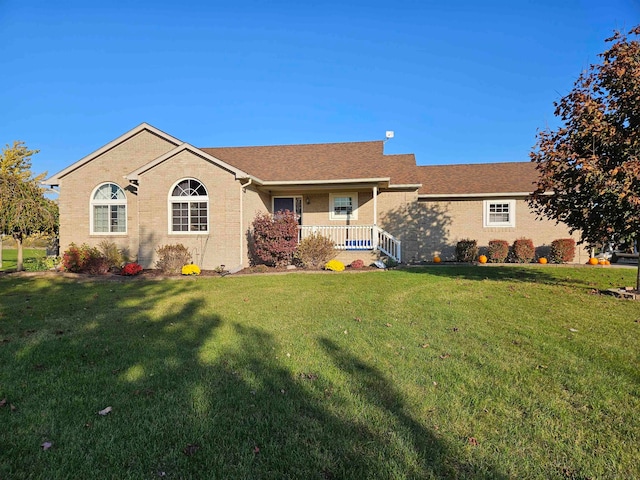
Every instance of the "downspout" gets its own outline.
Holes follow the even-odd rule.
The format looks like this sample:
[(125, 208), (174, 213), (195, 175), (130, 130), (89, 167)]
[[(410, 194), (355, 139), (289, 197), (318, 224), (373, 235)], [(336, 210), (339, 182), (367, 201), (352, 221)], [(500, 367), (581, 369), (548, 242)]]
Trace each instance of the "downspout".
[(244, 215), (244, 204), (243, 199), (246, 188), (252, 184), (252, 178), (249, 178), (246, 184), (240, 184), (240, 246), (239, 253), (240, 251), (239, 266), (242, 267), (244, 258), (243, 254), (244, 240), (244, 223), (243, 219)]

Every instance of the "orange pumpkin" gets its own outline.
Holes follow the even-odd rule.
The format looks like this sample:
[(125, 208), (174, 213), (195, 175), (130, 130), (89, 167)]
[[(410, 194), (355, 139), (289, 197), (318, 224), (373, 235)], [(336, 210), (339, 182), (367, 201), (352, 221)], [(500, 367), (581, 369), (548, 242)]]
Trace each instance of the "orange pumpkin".
[(441, 263), (441, 258), (438, 256), (434, 256), (433, 258), (433, 262), (436, 263)]
[(488, 260), (486, 256), (484, 255), (480, 255), (478, 258), (479, 263), (483, 264), (487, 263)]
[(538, 260), (539, 263), (542, 264), (547, 264), (548, 261), (547, 260), (545, 257), (540, 257)]
[(610, 260), (605, 260), (605, 265), (611, 265), (611, 264)]
[(597, 265), (598, 263), (598, 259), (594, 257), (591, 257), (588, 262), (591, 265)]

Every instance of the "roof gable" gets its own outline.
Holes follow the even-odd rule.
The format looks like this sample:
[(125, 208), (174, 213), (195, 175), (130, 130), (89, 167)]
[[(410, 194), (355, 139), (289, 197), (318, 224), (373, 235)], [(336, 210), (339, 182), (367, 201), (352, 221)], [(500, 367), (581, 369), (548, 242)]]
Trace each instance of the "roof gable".
[(125, 176), (129, 181), (137, 181), (141, 175), (160, 164), (170, 159), (176, 155), (184, 151), (188, 151), (191, 153), (217, 165), (234, 174), (238, 178), (249, 178), (250, 175), (223, 161), (187, 143), (182, 143), (175, 148), (130, 173)]
[(65, 176), (128, 140), (137, 135), (145, 130), (163, 139), (169, 143), (177, 146), (182, 143), (180, 140), (146, 123), (142, 123), (136, 127), (120, 136), (99, 149), (86, 156), (64, 169), (44, 180), (42, 183), (46, 185), (58, 185), (61, 179)]

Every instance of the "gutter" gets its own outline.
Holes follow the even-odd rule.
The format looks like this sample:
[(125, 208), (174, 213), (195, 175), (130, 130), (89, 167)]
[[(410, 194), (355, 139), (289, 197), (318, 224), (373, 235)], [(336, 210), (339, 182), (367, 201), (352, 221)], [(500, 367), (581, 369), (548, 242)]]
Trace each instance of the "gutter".
[(498, 197), (507, 197), (530, 196), (532, 192), (487, 192), (485, 193), (457, 194), (453, 193), (447, 194), (418, 194), (418, 199), (433, 199), (456, 198), (475, 198)]
[(389, 182), (391, 178), (387, 177), (388, 178), (371, 178), (349, 179), (327, 180), (304, 180), (282, 181), (265, 181), (261, 182), (261, 185), (266, 186), (277, 186), (281, 185), (285, 186), (310, 185), (342, 184), (357, 183), (370, 183)]

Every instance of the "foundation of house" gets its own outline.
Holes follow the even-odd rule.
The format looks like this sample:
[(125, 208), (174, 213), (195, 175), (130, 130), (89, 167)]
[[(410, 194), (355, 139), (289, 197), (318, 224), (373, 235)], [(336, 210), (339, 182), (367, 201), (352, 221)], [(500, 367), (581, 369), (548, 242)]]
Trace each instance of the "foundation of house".
[(380, 255), (378, 251), (366, 250), (339, 250), (335, 258), (346, 265), (350, 264), (355, 260), (359, 259), (363, 260), (365, 265), (369, 265), (375, 261), (380, 259)]

